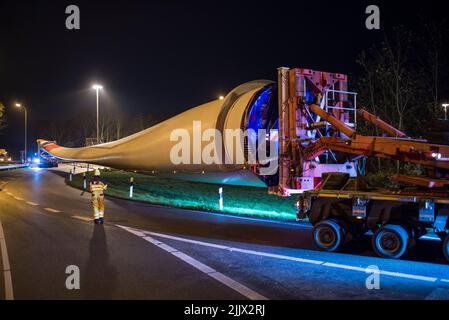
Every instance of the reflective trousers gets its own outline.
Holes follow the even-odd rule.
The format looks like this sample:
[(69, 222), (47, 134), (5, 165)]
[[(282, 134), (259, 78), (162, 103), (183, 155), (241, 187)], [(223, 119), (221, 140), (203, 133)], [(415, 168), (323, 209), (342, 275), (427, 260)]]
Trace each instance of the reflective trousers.
[(100, 195), (102, 196), (93, 196), (91, 202), (94, 213), (94, 219), (104, 218), (104, 195)]

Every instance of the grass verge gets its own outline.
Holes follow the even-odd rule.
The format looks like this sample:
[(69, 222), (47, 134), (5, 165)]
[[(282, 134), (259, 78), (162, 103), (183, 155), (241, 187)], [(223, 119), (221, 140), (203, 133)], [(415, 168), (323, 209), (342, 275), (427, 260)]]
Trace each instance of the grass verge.
[[(281, 197), (273, 195), (269, 195), (266, 189), (262, 188), (223, 185), (223, 194), (224, 202), (223, 211), (219, 211), (218, 192), (220, 185), (192, 182), (118, 170), (103, 170), (101, 174), (102, 180), (108, 184), (107, 196), (136, 201), (141, 201), (153, 204), (213, 212), (220, 212), (244, 216), (249, 216), (266, 218), (287, 221), (295, 220), (295, 197)], [(79, 189), (83, 189), (83, 174), (78, 174), (73, 176), (72, 182), (66, 179), (67, 184)], [(134, 177), (134, 195), (132, 199), (129, 198), (129, 183), (130, 177)], [(93, 171), (87, 174), (87, 184), (92, 179)]]

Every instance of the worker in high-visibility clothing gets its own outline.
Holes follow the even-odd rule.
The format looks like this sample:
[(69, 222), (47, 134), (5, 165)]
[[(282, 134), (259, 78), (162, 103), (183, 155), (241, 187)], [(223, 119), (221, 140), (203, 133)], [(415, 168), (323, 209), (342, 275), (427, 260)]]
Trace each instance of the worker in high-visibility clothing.
[(94, 220), (95, 224), (103, 224), (104, 220), (104, 192), (107, 188), (107, 185), (103, 183), (100, 179), (100, 172), (97, 168), (95, 171), (93, 180), (90, 183), (90, 191), (92, 194), (92, 199), (91, 201), (94, 213)]

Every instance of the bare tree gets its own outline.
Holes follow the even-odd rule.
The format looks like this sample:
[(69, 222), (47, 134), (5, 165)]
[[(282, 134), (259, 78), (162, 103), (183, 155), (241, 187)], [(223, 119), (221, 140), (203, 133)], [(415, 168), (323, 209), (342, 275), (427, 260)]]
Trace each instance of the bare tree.
[(49, 129), (49, 136), (51, 140), (56, 141), (59, 143), (65, 143), (64, 139), (67, 134), (67, 128), (65, 124), (66, 123), (61, 123), (60, 121), (54, 120), (55, 121), (51, 121)]
[(410, 59), (413, 39), (411, 31), (399, 27), (395, 29), (391, 37), (385, 35), (384, 39), (380, 47), (373, 47), (368, 54), (365, 52), (361, 54), (358, 60), (359, 65), (363, 68), (364, 74), (361, 79), (361, 84), (365, 86), (362, 90), (361, 100), (374, 113), (384, 118), (401, 130), (407, 130), (406, 113), (412, 113), (418, 104), (413, 103), (418, 91), (419, 84), (417, 80), (416, 71), (410, 67)]
[[(380, 45), (372, 48), (367, 52), (362, 52), (357, 62), (362, 67), (363, 73), (357, 85), (359, 94), (359, 102), (375, 114), (378, 115), (402, 131), (406, 131), (416, 128), (415, 123), (417, 118), (409, 116), (417, 112), (420, 106), (419, 99), (420, 85), (417, 75), (417, 71), (412, 60), (414, 45), (412, 32), (401, 27), (394, 29), (391, 35), (384, 35), (384, 39)], [(381, 168), (381, 161), (377, 159), (377, 164), (379, 171)], [(379, 130), (374, 128), (376, 135), (380, 134)], [(399, 163), (396, 163), (396, 170), (399, 171)], [(366, 130), (374, 130), (370, 129), (363, 128)]]
[(381, 62), (381, 77), (383, 81), (387, 99), (392, 101), (397, 117), (397, 126), (399, 130), (404, 130), (404, 116), (406, 111), (410, 112), (411, 106), (409, 103), (414, 93), (413, 87), (414, 85), (414, 75), (412, 71), (407, 68), (408, 61), (412, 44), (412, 35), (410, 31), (406, 31), (401, 28), (395, 29), (391, 40), (386, 37), (381, 51), (382, 55), (377, 57)]
[(123, 133), (123, 116), (117, 112), (110, 112), (103, 114), (100, 120), (100, 138), (103, 143), (109, 142), (120, 139)]
[(423, 24), (422, 33), (417, 44), (416, 56), (418, 61), (421, 66), (421, 78), (424, 85), (425, 94), (430, 96), (432, 100), (431, 102), (427, 103), (428, 111), (436, 117), (441, 113), (441, 109), (440, 105), (441, 101), (441, 89), (444, 85), (445, 80), (444, 76), (447, 72), (447, 64), (445, 64), (445, 58), (444, 45), (447, 39), (447, 26), (446, 21), (439, 23), (432, 22)]
[[(373, 64), (373, 62), (367, 55), (365, 51), (363, 51), (357, 60), (357, 62), (362, 68), (364, 72), (364, 76), (359, 79), (360, 82), (358, 86), (358, 90), (362, 97), (365, 97), (365, 105), (362, 107), (368, 108), (374, 114), (379, 114), (377, 104), (376, 72), (376, 68)], [(376, 127), (374, 127), (375, 134), (379, 136), (379, 129)], [(363, 127), (364, 131), (369, 131), (369, 128), (364, 128)]]

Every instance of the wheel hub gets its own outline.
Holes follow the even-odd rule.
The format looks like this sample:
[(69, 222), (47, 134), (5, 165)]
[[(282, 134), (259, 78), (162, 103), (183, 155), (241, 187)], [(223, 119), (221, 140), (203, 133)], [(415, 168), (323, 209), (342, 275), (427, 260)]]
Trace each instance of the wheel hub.
[(384, 250), (391, 252), (397, 251), (400, 245), (400, 242), (397, 236), (393, 233), (389, 232), (385, 232), (385, 234), (381, 237), (380, 242), (381, 245)]
[(333, 244), (335, 241), (335, 236), (333, 232), (330, 228), (324, 228), (319, 231), (319, 239), (323, 244), (328, 246)]

